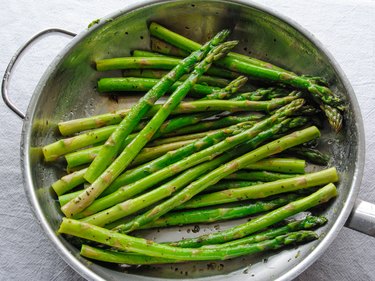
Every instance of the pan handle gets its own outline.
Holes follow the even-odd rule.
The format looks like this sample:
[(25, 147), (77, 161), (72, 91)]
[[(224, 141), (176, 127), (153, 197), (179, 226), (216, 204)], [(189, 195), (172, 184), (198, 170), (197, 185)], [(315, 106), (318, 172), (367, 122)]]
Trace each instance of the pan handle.
[(375, 204), (370, 203), (362, 200), (358, 198), (350, 215), (346, 223), (346, 226), (352, 229), (374, 237), (375, 237)]
[(2, 97), (6, 105), (15, 113), (21, 118), (24, 119), (26, 115), (19, 109), (17, 107), (9, 98), (8, 93), (9, 82), (11, 78), (13, 69), (17, 62), (23, 54), (24, 51), (36, 41), (36, 40), (45, 35), (50, 35), (54, 33), (66, 35), (73, 37), (77, 35), (72, 32), (61, 29), (56, 28), (47, 29), (42, 31), (35, 35), (22, 45), (13, 56), (10, 61), (8, 65), (4, 74), (1, 87)]

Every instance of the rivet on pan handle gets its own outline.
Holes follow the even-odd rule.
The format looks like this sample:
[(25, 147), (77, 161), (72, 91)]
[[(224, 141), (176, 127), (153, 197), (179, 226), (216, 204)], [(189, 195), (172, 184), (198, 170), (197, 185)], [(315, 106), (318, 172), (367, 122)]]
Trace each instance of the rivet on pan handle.
[(33, 44), (36, 40), (45, 35), (50, 35), (54, 33), (67, 35), (73, 37), (76, 35), (75, 33), (61, 29), (55, 28), (50, 28), (52, 29), (47, 29), (35, 35), (21, 46), (11, 59), (7, 67), (3, 77), (1, 89), (3, 99), (6, 105), (15, 113), (21, 118), (24, 119), (26, 115), (9, 99), (8, 92), (9, 81), (11, 77), (13, 68), (26, 49)]
[(359, 199), (357, 199), (351, 214), (347, 222), (346, 221), (346, 226), (350, 228), (368, 235), (375, 237), (375, 204), (370, 203)]

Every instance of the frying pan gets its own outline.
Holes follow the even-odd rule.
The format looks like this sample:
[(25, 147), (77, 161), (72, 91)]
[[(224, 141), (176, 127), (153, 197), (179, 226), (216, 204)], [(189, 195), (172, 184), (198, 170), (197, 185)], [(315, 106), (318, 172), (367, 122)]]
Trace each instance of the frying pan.
[[(104, 18), (97, 24), (76, 36), (47, 69), (34, 92), (25, 115), (7, 98), (8, 81), (18, 57), (30, 43), (43, 35), (56, 32), (74, 35), (63, 30), (54, 29), (45, 31), (32, 38), (12, 59), (6, 71), (2, 86), (3, 99), (10, 108), (24, 120), (21, 144), (21, 165), (26, 193), (32, 207), (44, 230), (53, 243), (57, 251), (75, 270), (88, 279), (97, 280), (159, 280), (163, 278), (181, 278), (181, 273), (190, 273), (182, 278), (213, 280), (229, 279), (234, 280), (288, 280), (295, 277), (315, 261), (331, 243), (346, 222), (348, 226), (375, 237), (373, 205), (357, 199), (364, 163), (364, 133), (359, 107), (353, 91), (342, 71), (332, 57), (308, 32), (289, 20), (249, 1), (144, 1)], [(333, 155), (332, 165), (336, 166), (340, 172), (339, 197), (320, 213), (329, 218), (329, 223), (319, 231), (322, 239), (291, 249), (217, 263), (188, 263), (177, 267), (164, 266), (136, 269), (120, 267), (109, 267), (103, 264), (94, 264), (78, 256), (78, 250), (62, 237), (55, 234), (61, 219), (57, 202), (49, 187), (51, 183), (61, 176), (59, 165), (47, 166), (43, 161), (40, 146), (57, 139), (56, 125), (59, 121), (101, 113), (130, 105), (136, 101), (136, 97), (119, 98), (118, 103), (101, 96), (95, 90), (95, 82), (104, 74), (95, 72), (92, 64), (96, 59), (129, 55), (130, 50), (137, 48), (149, 48), (147, 25), (152, 20), (167, 26), (180, 33), (202, 43), (222, 28), (232, 28), (232, 38), (242, 39), (236, 51), (244, 53), (248, 50), (254, 51), (251, 55), (288, 68), (296, 72), (322, 76), (328, 80), (334, 92), (343, 97), (348, 103), (344, 129), (337, 135), (328, 130), (323, 132), (322, 142), (325, 150)], [(147, 237), (161, 241), (181, 238), (181, 232), (187, 237), (186, 232), (173, 229), (167, 232), (146, 233)], [(245, 269), (251, 264), (251, 276)], [(231, 223), (223, 223), (221, 227), (226, 228)], [(200, 231), (210, 231), (211, 225)], [(266, 266), (262, 261), (269, 258)]]

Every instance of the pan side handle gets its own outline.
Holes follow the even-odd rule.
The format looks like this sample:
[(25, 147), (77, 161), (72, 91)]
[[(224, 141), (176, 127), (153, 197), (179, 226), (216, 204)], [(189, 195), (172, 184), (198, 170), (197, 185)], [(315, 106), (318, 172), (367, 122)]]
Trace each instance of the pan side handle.
[(13, 56), (10, 61), (8, 65), (4, 74), (1, 87), (2, 97), (6, 105), (15, 113), (21, 118), (24, 119), (26, 115), (9, 99), (8, 92), (9, 82), (11, 78), (13, 69), (17, 62), (21, 57), (26, 49), (34, 43), (38, 39), (46, 35), (59, 34), (67, 35), (73, 37), (77, 34), (62, 29), (54, 28), (50, 28), (52, 29), (47, 29), (35, 35), (22, 45)]
[(347, 221), (345, 226), (368, 235), (375, 237), (375, 204), (370, 203), (362, 200), (358, 198), (353, 209)]

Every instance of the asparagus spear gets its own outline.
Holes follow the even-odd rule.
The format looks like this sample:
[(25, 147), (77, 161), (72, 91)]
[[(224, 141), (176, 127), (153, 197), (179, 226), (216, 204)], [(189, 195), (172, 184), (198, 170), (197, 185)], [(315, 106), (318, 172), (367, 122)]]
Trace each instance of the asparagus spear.
[[(104, 191), (102, 195), (107, 195), (117, 190), (121, 187), (156, 173), (156, 177), (152, 180), (156, 182), (158, 179), (158, 174), (156, 172), (165, 167), (181, 160), (188, 155), (200, 151), (218, 143), (228, 136), (239, 133), (243, 128), (242, 123), (211, 134), (187, 146), (167, 154), (151, 162), (131, 170), (129, 170), (119, 177)], [(245, 133), (230, 142), (224, 142), (218, 146), (215, 146), (203, 154), (198, 154), (197, 158), (199, 162), (201, 157), (207, 157), (216, 151), (220, 151), (228, 149), (257, 134), (260, 131), (265, 130), (284, 116), (292, 114), (296, 110), (303, 105), (303, 100), (294, 100), (291, 104), (277, 110), (274, 115), (262, 121), (249, 131), (249, 135)], [(259, 134), (254, 141), (259, 143), (266, 139), (273, 136), (279, 129), (277, 126), (276, 129), (272, 129)], [(292, 121), (287, 127), (290, 128), (295, 122)], [(203, 160), (210, 158), (202, 158)], [(225, 147), (229, 145), (229, 148)]]
[[(134, 77), (116, 77), (114, 78), (102, 78), (98, 81), (97, 88), (99, 92), (115, 92), (119, 91), (124, 92), (144, 92), (148, 91), (154, 87), (161, 79), (146, 78)], [(216, 87), (199, 84), (195, 84), (190, 91), (190, 95), (194, 97), (204, 97), (213, 93), (220, 90), (220, 88)], [(183, 82), (177, 81), (169, 88), (167, 92), (171, 93), (177, 90), (177, 88), (181, 86)]]
[[(131, 164), (131, 166), (136, 166), (147, 162), (157, 158), (163, 155), (169, 151), (171, 151), (192, 143), (198, 139), (192, 139), (188, 140), (170, 143), (152, 147), (150, 148), (143, 148)], [(67, 154), (65, 156), (69, 169), (70, 168), (76, 167), (84, 164), (91, 163), (95, 158), (99, 151), (101, 147), (97, 146)]]
[[(190, 169), (157, 188), (140, 196), (121, 202), (118, 197), (114, 200), (98, 200), (82, 212), (80, 214), (77, 218), (86, 217), (81, 220), (95, 225), (103, 226), (129, 215), (133, 214), (138, 211), (158, 202), (163, 199), (171, 195), (181, 189), (194, 180), (205, 173), (209, 172), (233, 158), (232, 153), (226, 153), (210, 161), (205, 162)], [(113, 207), (106, 209), (110, 203)], [(120, 201), (121, 203), (114, 205), (116, 201)], [(96, 213), (99, 209), (104, 211)], [(116, 196), (112, 196), (113, 199)]]
[(317, 235), (311, 231), (303, 231), (290, 233), (273, 239), (249, 245), (215, 249), (213, 248), (199, 250), (195, 249), (179, 248), (156, 243), (152, 241), (130, 236), (112, 231), (86, 223), (70, 219), (64, 218), (59, 229), (59, 233), (67, 234), (79, 237), (113, 247), (125, 251), (130, 251), (144, 255), (179, 260), (222, 260), (236, 257), (265, 250), (277, 249), (284, 245), (289, 245), (293, 242), (309, 241), (317, 238)]
[[(128, 69), (122, 71), (124, 77), (140, 77), (144, 78), (161, 79), (162, 77), (168, 73), (168, 71), (166, 70), (152, 69)], [(198, 84), (207, 85), (215, 87), (219, 87), (221, 88), (227, 86), (230, 82), (230, 80), (223, 78), (212, 76), (203, 75), (203, 76), (199, 78), (197, 82)], [(183, 75), (180, 79), (180, 81), (184, 81), (188, 77), (187, 75)]]
[(248, 79), (247, 78), (243, 76), (239, 76), (234, 80), (230, 82), (227, 86), (225, 86), (223, 90), (219, 90), (212, 92), (214, 93), (209, 94), (202, 98), (204, 100), (223, 99), (227, 99), (239, 90), (246, 83)]
[[(278, 236), (287, 234), (288, 233), (297, 231), (301, 230), (305, 230), (317, 228), (323, 225), (328, 221), (325, 217), (319, 216), (308, 216), (303, 219), (290, 222), (283, 226), (276, 228), (267, 230), (263, 232), (245, 237), (244, 238), (221, 244), (224, 247), (230, 247), (240, 245), (257, 243), (266, 240), (272, 239)], [(212, 247), (211, 245), (201, 247), (206, 248)]]
[(243, 116), (226, 116), (216, 120), (208, 121), (204, 121), (197, 123), (193, 125), (187, 126), (182, 129), (177, 129), (172, 132), (165, 135), (166, 136), (175, 136), (184, 135), (192, 133), (196, 133), (205, 132), (209, 130), (219, 129), (225, 127), (233, 125), (244, 122), (253, 121), (259, 121), (265, 116), (261, 114), (248, 114)]
[[(143, 147), (153, 136), (171, 112), (185, 96), (194, 84), (199, 76), (203, 74), (215, 60), (225, 55), (237, 42), (233, 41), (224, 43), (212, 49), (212, 50), (203, 61), (195, 66), (194, 70), (187, 80), (173, 93), (167, 101), (155, 115), (147, 125), (121, 153), (117, 159), (107, 168), (110, 158), (105, 154), (106, 150), (106, 143), (92, 163), (85, 174), (85, 180), (94, 183), (75, 199), (71, 201), (62, 207), (62, 211), (66, 216), (70, 217), (78, 213), (90, 205), (127, 167)], [(216, 36), (214, 41), (214, 45), (223, 41), (228, 33), (224, 32)], [(107, 142), (109, 144), (114, 145), (114, 136), (118, 132), (118, 128), (111, 136)], [(111, 149), (108, 151), (115, 151)]]
[[(271, 200), (263, 201), (257, 201), (249, 203), (243, 206), (228, 207), (224, 208), (208, 209), (191, 210), (180, 212), (171, 212), (150, 223), (143, 226), (139, 229), (159, 228), (162, 227), (178, 226), (190, 224), (205, 223), (210, 223), (218, 221), (228, 220), (240, 218), (259, 213), (269, 211), (284, 205), (301, 197), (301, 196), (294, 194), (289, 194)], [(128, 217), (126, 221), (119, 220), (105, 226), (106, 228), (111, 229), (129, 220)]]
[[(194, 151), (198, 151), (208, 146), (207, 142), (210, 142), (213, 135), (205, 137), (202, 142), (198, 141), (174, 152), (169, 152), (164, 156), (151, 162), (150, 164), (143, 165), (132, 170), (127, 171), (117, 179), (116, 179), (114, 183), (105, 190), (102, 195), (107, 195), (113, 193), (121, 187), (152, 174), (168, 165), (167, 163), (172, 163), (183, 158), (183, 155), (192, 149)], [(287, 119), (269, 129), (265, 130), (233, 152), (234, 153), (239, 155), (253, 149), (266, 140), (271, 138), (280, 131), (302, 125), (294, 121), (300, 118), (295, 118), (290, 120)], [(137, 187), (137, 186), (126, 188), (122, 188), (125, 190), (112, 194), (109, 198), (108, 202), (116, 202), (112, 200), (124, 200), (129, 197), (122, 197), (126, 194), (132, 196)], [(66, 200), (71, 199), (77, 196), (77, 192), (74, 196), (66, 194), (68, 195), (59, 198), (61, 206), (66, 204)], [(231, 131), (229, 128), (226, 133), (232, 134), (236, 134), (237, 126), (233, 126)], [(219, 137), (224, 138), (221, 131), (214, 135), (219, 134)], [(246, 166), (248, 167), (254, 165), (257, 169), (257, 163), (261, 163), (259, 162)], [(159, 174), (152, 180), (157, 181)], [(100, 204), (98, 202), (94, 202), (92, 208), (97, 204)], [(272, 168), (272, 164), (268, 166)], [(264, 166), (264, 163), (259, 166)], [(248, 186), (249, 184), (242, 186)], [(147, 188), (146, 186), (141, 188)], [(212, 186), (208, 188), (209, 190)]]
[(293, 155), (295, 155), (302, 158), (311, 163), (318, 165), (327, 165), (330, 159), (329, 155), (323, 153), (316, 149), (304, 147), (294, 147), (296, 148), (292, 148), (287, 151), (286, 150), (286, 154)]
[(187, 247), (196, 248), (205, 245), (222, 243), (241, 238), (270, 226), (300, 212), (304, 211), (320, 204), (324, 203), (337, 196), (337, 190), (334, 184), (330, 183), (307, 197), (294, 201), (286, 205), (256, 218), (246, 223), (219, 232), (201, 236), (172, 243), (170, 245), (181, 247)]
[(116, 127), (112, 125), (113, 126), (109, 126), (85, 133), (80, 135), (65, 139), (62, 139), (55, 142), (47, 145), (42, 148), (43, 153), (45, 161), (54, 161), (59, 157), (63, 155), (81, 148), (104, 141), (112, 134)]
[[(135, 213), (135, 212), (157, 202), (162, 199), (169, 196), (173, 193), (192, 181), (196, 178), (235, 157), (241, 155), (254, 147), (251, 141), (237, 148), (233, 151), (230, 151), (210, 161), (197, 166), (189, 170), (165, 184), (155, 189), (136, 198), (122, 202), (108, 209), (105, 209), (121, 201), (121, 199), (128, 199), (122, 195), (116, 194), (112, 194), (105, 198), (98, 200), (77, 216), (77, 218), (86, 217), (84, 221), (97, 225), (104, 225), (128, 215)], [(92, 215), (92, 214), (104, 209), (102, 212)], [(143, 188), (142, 184), (138, 183), (139, 188)], [(129, 190), (126, 196), (129, 196)], [(137, 182), (133, 185), (137, 186)]]
[[(138, 51), (133, 51), (133, 56), (146, 58), (146, 62), (151, 63), (154, 61), (152, 60), (147, 60), (147, 58), (153, 57), (157, 57), (160, 59), (164, 58), (168, 58), (179, 59), (178, 57), (185, 57), (189, 55), (186, 51), (186, 55), (178, 55), (173, 57), (154, 52), (142, 51), (141, 53)], [(235, 72), (231, 71), (221, 68), (212, 66), (207, 72), (210, 76), (211, 75), (224, 78), (233, 79), (239, 76), (239, 74)], [(160, 68), (156, 66), (158, 65), (154, 65), (153, 69), (158, 69)], [(178, 60), (176, 60), (175, 63), (178, 63)], [(181, 51), (180, 49), (177, 51)], [(169, 62), (173, 62), (171, 61), (169, 60)], [(162, 60), (159, 61), (163, 62)]]
[[(297, 97), (284, 97), (286, 98), (275, 99), (271, 101), (227, 101), (214, 100), (186, 102), (181, 103), (172, 114), (178, 114), (198, 112), (217, 111), (229, 111), (233, 112), (242, 111), (253, 111), (272, 110), (288, 103)], [(131, 109), (124, 109), (113, 112), (84, 118), (82, 118), (59, 123), (59, 128), (61, 132), (74, 132), (95, 128), (102, 127), (107, 125), (120, 123), (123, 118), (127, 116), (130, 110)], [(161, 105), (154, 105), (145, 116), (153, 116), (161, 107)]]
[[(343, 101), (338, 96), (334, 95), (329, 88), (316, 84), (316, 79), (310, 79), (305, 76), (299, 76), (293, 73), (271, 65), (261, 61), (248, 58), (244, 60), (244, 56), (239, 57), (231, 53), (226, 57), (216, 63), (231, 70), (245, 74), (254, 77), (282, 83), (306, 90), (311, 94), (313, 98), (320, 106), (325, 113), (332, 127), (333, 127), (337, 133), (342, 127), (342, 116), (338, 108), (342, 108)], [(172, 44), (187, 51), (192, 51), (199, 47), (200, 45), (155, 23), (152, 23), (149, 28), (151, 34)]]
[[(255, 185), (263, 183), (264, 182), (256, 181), (240, 181), (226, 180), (224, 179), (215, 184), (210, 186), (203, 191), (202, 193), (209, 193), (224, 190), (235, 188), (247, 187), (253, 185)], [(66, 195), (61, 196), (62, 197)]]
[(58, 196), (59, 196), (69, 191), (75, 187), (85, 182), (83, 176), (86, 171), (86, 169), (84, 169), (67, 175), (58, 180), (52, 184), (52, 187)]
[[(270, 159), (265, 159), (256, 163), (248, 165), (245, 169), (256, 170), (263, 170), (283, 173), (287, 173), (296, 174), (300, 173), (301, 174), (305, 173), (305, 161), (300, 159), (288, 158), (268, 158)], [(293, 149), (292, 147), (290, 150)]]
[(247, 166), (248, 164), (256, 162), (269, 156), (280, 152), (294, 146), (318, 137), (320, 134), (319, 130), (315, 127), (308, 127), (310, 128), (295, 132), (258, 148), (223, 165), (190, 184), (180, 192), (144, 214), (137, 217), (122, 228), (121, 231), (132, 231), (147, 223), (157, 219), (171, 210), (184, 203), (209, 186), (216, 183), (221, 179)]
[(232, 100), (238, 100), (236, 101), (247, 100), (255, 101), (266, 100), (270, 100), (274, 98), (278, 98), (286, 96), (290, 93), (284, 89), (280, 88), (270, 87), (272, 88), (260, 88), (252, 92), (238, 94), (236, 97), (232, 98)]
[[(297, 244), (305, 243), (316, 239), (319, 237), (312, 231), (299, 231), (297, 232), (293, 232), (278, 236), (270, 240), (265, 240), (252, 244), (248, 244), (244, 245), (247, 249), (242, 252), (237, 254), (233, 252), (232, 256), (228, 251), (228, 256), (216, 254), (217, 258), (212, 258), (206, 257), (206, 251), (207, 250), (221, 251), (221, 249), (228, 249), (231, 247), (224, 248), (220, 245), (216, 248), (213, 246), (202, 251), (204, 258), (198, 258), (192, 257), (188, 260), (205, 260), (218, 259), (223, 260), (247, 254), (252, 254), (265, 251), (276, 250), (282, 247)], [(115, 263), (140, 265), (145, 264), (153, 264), (176, 263), (183, 262), (187, 259), (182, 257), (179, 259), (170, 259), (163, 257), (157, 257), (131, 253), (128, 253), (110, 250), (105, 250), (92, 247), (88, 245), (82, 245), (81, 251), (81, 255), (96, 260)], [(193, 254), (193, 251), (188, 251), (185, 255)], [(175, 251), (187, 250), (186, 248), (184, 249), (176, 249)], [(160, 247), (154, 250), (161, 250)], [(171, 253), (168, 257), (172, 257)], [(242, 246), (235, 247), (236, 249)], [(197, 249), (194, 250), (200, 253)]]
[[(145, 114), (150, 110), (152, 106), (172, 85), (176, 81), (184, 74), (189, 71), (196, 62), (201, 60), (206, 56), (209, 51), (225, 39), (229, 32), (225, 30), (216, 35), (214, 38), (199, 49), (183, 60), (170, 72), (164, 77), (149, 91), (142, 97), (138, 103), (131, 108), (126, 116), (105, 143), (96, 159), (90, 166), (85, 175), (85, 179), (91, 183), (107, 168), (114, 157), (118, 154), (124, 139), (132, 132), (134, 128)], [(72, 200), (71, 206), (76, 205)], [(93, 170), (97, 173), (92, 173)], [(71, 207), (65, 207), (69, 209)]]
[(239, 180), (252, 181), (260, 181), (265, 182), (278, 181), (276, 180), (291, 178), (297, 176), (294, 174), (288, 174), (278, 173), (266, 171), (239, 171), (237, 172), (232, 174), (226, 177), (225, 179)]
[(197, 208), (214, 205), (253, 199), (263, 198), (274, 195), (287, 192), (291, 192), (316, 186), (338, 181), (338, 175), (335, 167), (317, 172), (303, 175), (287, 179), (283, 179), (275, 181), (252, 186), (226, 190), (197, 196), (184, 204), (177, 207), (176, 209), (184, 209)]
[(148, 176), (129, 186), (125, 186), (105, 197), (100, 199), (90, 207), (90, 210), (98, 207), (95, 206), (100, 206), (101, 209), (104, 204), (107, 207), (127, 199), (143, 191), (153, 185), (175, 174), (207, 160), (210, 160), (228, 150), (252, 138), (257, 135), (260, 136), (259, 132), (267, 128), (278, 121), (282, 117), (293, 112), (303, 104), (303, 100), (296, 100), (289, 105), (280, 109), (272, 116), (258, 123), (251, 128), (242, 132), (206, 149), (189, 156), (175, 163)]

